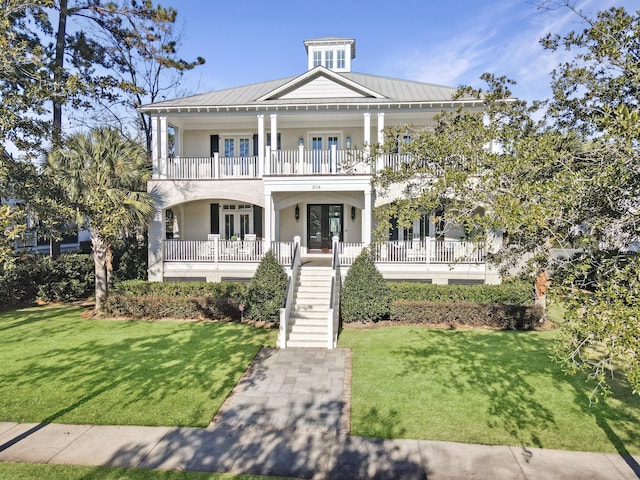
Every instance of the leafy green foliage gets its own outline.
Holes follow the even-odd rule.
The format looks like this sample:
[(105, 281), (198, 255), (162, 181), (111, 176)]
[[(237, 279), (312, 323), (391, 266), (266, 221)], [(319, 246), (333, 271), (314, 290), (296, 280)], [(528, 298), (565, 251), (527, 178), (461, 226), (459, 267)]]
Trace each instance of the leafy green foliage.
[(19, 254), (15, 256), (12, 268), (8, 268), (0, 267), (0, 305), (2, 309), (8, 309), (26, 303), (34, 302), (37, 297), (38, 289), (41, 284), (46, 273), (45, 266), (41, 256), (29, 254)]
[(182, 297), (224, 297), (231, 298), (238, 301), (244, 298), (247, 288), (246, 284), (235, 282), (152, 282), (137, 280), (130, 280), (117, 283), (113, 286), (112, 293), (117, 295), (130, 296), (157, 296)]
[(341, 291), (340, 306), (342, 320), (348, 323), (362, 321), (379, 321), (389, 316), (391, 298), (388, 286), (375, 265), (371, 253), (368, 249), (364, 249), (354, 261), (346, 275)]
[(464, 301), (449, 302), (445, 301), (412, 301), (400, 300), (393, 301), (391, 307), (390, 320), (396, 322), (431, 325), (447, 325), (451, 327), (461, 326), (488, 327), (516, 330), (531, 330), (542, 325), (544, 318), (544, 312), (540, 309), (533, 306), (511, 305), (485, 302), (479, 303)]
[(147, 278), (148, 258), (147, 241), (140, 242), (134, 238), (125, 240), (122, 245), (114, 249), (113, 269), (114, 273), (113, 278), (113, 282), (119, 282), (127, 280), (143, 280)]
[(76, 300), (87, 297), (93, 289), (95, 280), (94, 273), (94, 265), (90, 255), (82, 254), (63, 254), (55, 259), (48, 257), (42, 257), (41, 261), (44, 265), (46, 271), (38, 288), (38, 297), (42, 300), (48, 302), (67, 302)]
[(40, 299), (49, 302), (66, 302), (85, 298), (94, 286), (93, 263), (89, 255), (69, 254), (64, 254), (55, 259), (37, 254), (24, 254), (15, 255), (15, 262), (12, 268), (0, 268), (0, 305), (9, 308)]
[(246, 306), (245, 315), (254, 320), (262, 320), (275, 322), (279, 320), (279, 310), (283, 305), (286, 294), (287, 284), (288, 278), (286, 274), (273, 253), (270, 250), (263, 258), (258, 266), (257, 270), (248, 287), (246, 297)]
[(532, 286), (528, 282), (515, 281), (513, 282), (506, 282), (500, 285), (442, 285), (408, 282), (388, 282), (388, 286), (392, 300), (425, 301), (437, 301), (452, 302), (461, 301), (483, 303), (497, 303), (519, 305), (531, 302), (533, 294)]
[(209, 297), (156, 295), (150, 296), (112, 295), (104, 301), (103, 312), (108, 315), (122, 316), (137, 319), (155, 320), (168, 318), (175, 319), (214, 320), (238, 320), (242, 317), (239, 308), (239, 302), (227, 297)]

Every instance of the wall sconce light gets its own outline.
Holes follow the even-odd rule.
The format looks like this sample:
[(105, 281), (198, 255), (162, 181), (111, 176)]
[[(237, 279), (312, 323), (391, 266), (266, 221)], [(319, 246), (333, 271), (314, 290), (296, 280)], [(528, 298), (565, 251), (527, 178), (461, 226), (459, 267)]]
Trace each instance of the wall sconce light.
[(351, 209), (351, 216), (352, 222), (355, 221), (356, 214), (356, 210), (355, 206), (352, 206)]
[(299, 137), (298, 141), (298, 145), (301, 146), (305, 145), (304, 144), (304, 141), (303, 137)]
[(300, 209), (298, 203), (295, 208), (295, 216), (296, 222), (298, 222), (300, 217)]
[(348, 136), (346, 138), (346, 149), (351, 149), (351, 138), (352, 137)]

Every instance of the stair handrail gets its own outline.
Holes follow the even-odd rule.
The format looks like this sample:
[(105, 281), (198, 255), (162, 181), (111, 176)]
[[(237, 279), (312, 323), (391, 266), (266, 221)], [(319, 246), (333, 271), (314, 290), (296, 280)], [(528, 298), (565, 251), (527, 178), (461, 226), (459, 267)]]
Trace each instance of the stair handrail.
[(291, 264), (290, 269), (287, 273), (288, 278), (287, 283), (287, 287), (282, 309), (280, 307), (280, 321), (278, 337), (278, 347), (284, 349), (286, 348), (290, 326), (289, 323), (292, 306), (292, 300), (294, 295), (294, 291), (301, 262), (300, 247), (300, 236), (295, 236), (292, 247)]
[(332, 240), (332, 248), (333, 252), (332, 263), (330, 301), (327, 319), (328, 323), (328, 328), (327, 349), (333, 349), (337, 347), (337, 340), (339, 328), (339, 303), (341, 282), (340, 263), (340, 252), (341, 244), (338, 237), (334, 236)]

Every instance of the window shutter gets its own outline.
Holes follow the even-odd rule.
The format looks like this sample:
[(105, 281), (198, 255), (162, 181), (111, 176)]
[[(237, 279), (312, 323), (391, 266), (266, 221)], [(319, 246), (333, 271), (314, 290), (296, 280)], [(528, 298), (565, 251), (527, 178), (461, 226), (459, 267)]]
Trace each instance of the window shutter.
[(210, 135), (210, 156), (213, 158), (215, 153), (219, 153), (219, 135)]
[(210, 234), (220, 234), (219, 227), (219, 203), (214, 203), (210, 205)]
[(253, 233), (256, 234), (256, 238), (263, 238), (262, 219), (262, 214), (263, 208), (254, 204), (253, 209), (253, 217), (254, 229)]
[[(281, 135), (279, 132), (277, 135), (277, 150), (281, 150)], [(273, 150), (273, 147), (271, 141), (271, 134), (269, 133), (267, 133), (267, 143)]]
[(390, 226), (389, 233), (390, 241), (397, 241), (398, 239), (398, 223), (397, 218), (393, 217), (390, 220)]
[(253, 154), (254, 156), (258, 156), (259, 155), (258, 148), (258, 134), (254, 134), (253, 137)]

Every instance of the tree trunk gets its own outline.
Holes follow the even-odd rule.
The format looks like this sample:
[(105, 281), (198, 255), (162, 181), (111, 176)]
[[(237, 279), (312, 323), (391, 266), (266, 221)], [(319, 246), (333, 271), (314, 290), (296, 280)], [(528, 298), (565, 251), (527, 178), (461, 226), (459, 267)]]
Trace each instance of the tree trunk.
[(62, 94), (62, 83), (64, 79), (63, 71), (64, 63), (64, 57), (66, 42), (66, 24), (68, 12), (67, 7), (67, 0), (59, 0), (59, 16), (58, 27), (56, 37), (55, 56), (53, 74), (54, 89), (53, 104), (53, 133), (52, 144), (54, 148), (60, 146), (61, 142), (62, 110), (62, 102), (58, 95)]
[(95, 271), (95, 310), (99, 312), (101, 311), (103, 302), (108, 296), (107, 263), (107, 251), (109, 250), (108, 243), (99, 235), (92, 231), (91, 234), (91, 239)]

